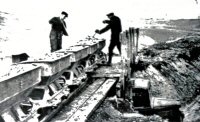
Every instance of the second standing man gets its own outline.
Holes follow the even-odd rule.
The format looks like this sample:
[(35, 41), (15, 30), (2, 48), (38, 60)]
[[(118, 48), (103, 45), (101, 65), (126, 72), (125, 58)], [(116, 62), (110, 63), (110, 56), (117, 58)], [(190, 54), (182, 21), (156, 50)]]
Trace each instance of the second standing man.
[(108, 16), (109, 20), (104, 20), (103, 23), (107, 24), (107, 26), (100, 30), (96, 29), (98, 30), (95, 30), (96, 33), (101, 34), (109, 30), (110, 28), (111, 30), (111, 38), (109, 47), (108, 52), (109, 50), (108, 56), (108, 60), (107, 65), (111, 65), (112, 62), (113, 50), (116, 45), (118, 49), (121, 56), (121, 43), (119, 37), (120, 39), (120, 32), (122, 31), (121, 22), (120, 18), (114, 15), (114, 13), (109, 13), (108, 15), (107, 13), (107, 18)]

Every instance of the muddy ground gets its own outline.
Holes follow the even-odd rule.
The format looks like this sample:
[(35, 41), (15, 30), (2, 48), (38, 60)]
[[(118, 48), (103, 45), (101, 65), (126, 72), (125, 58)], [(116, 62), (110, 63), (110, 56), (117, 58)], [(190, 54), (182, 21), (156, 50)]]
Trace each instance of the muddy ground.
[[(151, 21), (152, 27), (148, 28), (141, 29), (141, 35), (143, 34), (148, 36), (154, 39), (158, 43), (141, 50), (138, 54), (140, 58), (138, 63), (132, 67), (134, 70), (134, 77), (141, 77), (150, 79), (151, 83), (150, 95), (157, 97), (161, 97), (179, 100), (181, 102), (181, 106), (180, 110), (184, 115), (183, 122), (199, 122), (200, 120), (200, 80), (200, 20), (175, 20), (171, 21), (161, 21), (157, 22)], [(172, 121), (155, 114), (146, 116), (138, 113), (130, 108), (127, 102), (122, 101), (117, 105), (115, 99), (112, 97), (106, 99), (103, 103), (94, 113), (88, 120), (90, 122), (153, 122)], [(161, 27), (157, 25), (154, 26), (154, 23), (165, 25)]]

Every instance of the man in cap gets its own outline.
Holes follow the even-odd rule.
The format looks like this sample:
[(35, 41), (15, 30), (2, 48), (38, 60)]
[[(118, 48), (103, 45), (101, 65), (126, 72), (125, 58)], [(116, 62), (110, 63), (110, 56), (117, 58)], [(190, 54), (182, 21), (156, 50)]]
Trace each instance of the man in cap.
[(107, 65), (111, 65), (112, 62), (113, 50), (116, 45), (118, 49), (121, 56), (121, 43), (119, 39), (120, 33), (122, 31), (121, 22), (120, 18), (114, 15), (114, 13), (109, 13), (108, 15), (107, 13), (107, 18), (108, 16), (109, 20), (104, 20), (103, 23), (108, 25), (105, 26), (107, 27), (102, 28), (104, 29), (98, 30), (99, 29), (95, 30), (96, 33), (101, 34), (109, 30), (110, 28), (111, 32), (111, 38), (109, 47), (108, 52), (109, 50), (108, 55), (108, 60)]
[(62, 11), (61, 14), (61, 16), (59, 17), (53, 17), (53, 18), (49, 20), (49, 22), (52, 26), (50, 33), (50, 38), (51, 52), (53, 52), (57, 50), (62, 49), (62, 35), (65, 34), (63, 35), (68, 36), (68, 34), (66, 30), (66, 25), (65, 21), (64, 21), (67, 16), (68, 18), (68, 14), (66, 12)]

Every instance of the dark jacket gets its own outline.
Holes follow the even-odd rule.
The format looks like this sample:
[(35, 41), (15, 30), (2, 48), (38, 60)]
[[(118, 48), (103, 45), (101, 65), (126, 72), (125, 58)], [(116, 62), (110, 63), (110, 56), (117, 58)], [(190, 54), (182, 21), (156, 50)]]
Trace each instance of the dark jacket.
[(50, 22), (48, 23), (52, 24), (52, 29), (54, 29), (54, 30), (62, 33), (67, 36), (68, 36), (68, 34), (66, 30), (66, 25), (65, 21), (62, 20), (58, 17), (54, 17), (48, 21)]
[(115, 34), (113, 35), (118, 34), (122, 31), (121, 22), (120, 18), (116, 16), (114, 16), (109, 19), (111, 20), (106, 20), (105, 23), (109, 24), (104, 28), (100, 30), (100, 34), (105, 32), (109, 30), (110, 28), (111, 30), (111, 35)]

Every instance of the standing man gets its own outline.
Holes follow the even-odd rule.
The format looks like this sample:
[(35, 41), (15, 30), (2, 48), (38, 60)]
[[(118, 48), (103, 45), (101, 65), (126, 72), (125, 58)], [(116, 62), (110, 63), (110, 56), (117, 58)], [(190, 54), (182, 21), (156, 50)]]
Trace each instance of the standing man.
[(108, 60), (107, 65), (111, 65), (112, 62), (113, 50), (116, 45), (118, 49), (121, 56), (121, 43), (119, 39), (120, 35), (121, 30), (122, 32), (121, 22), (120, 18), (114, 15), (114, 13), (109, 13), (108, 15), (107, 13), (107, 18), (108, 16), (109, 20), (104, 20), (103, 23), (108, 25), (104, 28), (100, 30), (96, 29), (98, 30), (95, 30), (96, 33), (101, 34), (109, 30), (110, 28), (111, 30), (111, 38), (109, 47), (108, 51), (109, 49)]
[(53, 52), (57, 50), (62, 49), (62, 35), (65, 34), (63, 35), (68, 36), (68, 34), (66, 30), (66, 25), (65, 21), (64, 21), (67, 16), (68, 18), (68, 14), (66, 12), (62, 11), (61, 14), (61, 16), (59, 17), (53, 17), (53, 18), (49, 20), (49, 22), (52, 26), (50, 34), (50, 38), (51, 52)]

